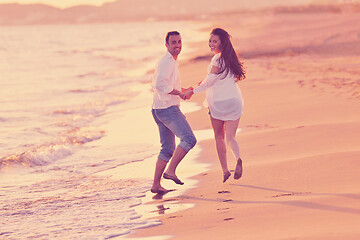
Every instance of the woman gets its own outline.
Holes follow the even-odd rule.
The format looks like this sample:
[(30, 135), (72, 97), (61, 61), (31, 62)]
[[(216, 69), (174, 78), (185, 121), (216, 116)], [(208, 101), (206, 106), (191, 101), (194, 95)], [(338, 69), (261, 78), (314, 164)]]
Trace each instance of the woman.
[(209, 47), (215, 54), (210, 63), (207, 77), (201, 82), (198, 87), (191, 90), (186, 93), (188, 99), (192, 95), (206, 90), (206, 98), (209, 108), (210, 117), (215, 137), (217, 152), (223, 172), (223, 182), (225, 182), (231, 175), (227, 165), (225, 137), (227, 143), (230, 147), (237, 161), (235, 170), (234, 179), (239, 179), (242, 175), (242, 161), (240, 157), (240, 153), (239, 146), (235, 137), (242, 111), (243, 102), (242, 95), (237, 83), (239, 81), (245, 79), (245, 72), (242, 65), (239, 60), (230, 40), (230, 35), (224, 30), (220, 28), (216, 28), (211, 31), (209, 42)]

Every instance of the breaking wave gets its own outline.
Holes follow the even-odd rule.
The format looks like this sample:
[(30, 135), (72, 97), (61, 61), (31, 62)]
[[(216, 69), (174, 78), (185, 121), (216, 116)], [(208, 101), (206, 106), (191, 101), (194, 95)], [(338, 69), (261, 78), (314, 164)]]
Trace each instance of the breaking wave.
[(46, 165), (60, 159), (62, 159), (74, 153), (75, 149), (74, 146), (81, 145), (102, 138), (105, 134), (103, 130), (89, 129), (73, 128), (65, 133), (64, 136), (59, 137), (51, 142), (42, 144), (31, 148), (19, 154), (11, 154), (7, 156), (0, 158), (0, 169), (13, 166), (23, 166), (27, 167), (42, 166)]

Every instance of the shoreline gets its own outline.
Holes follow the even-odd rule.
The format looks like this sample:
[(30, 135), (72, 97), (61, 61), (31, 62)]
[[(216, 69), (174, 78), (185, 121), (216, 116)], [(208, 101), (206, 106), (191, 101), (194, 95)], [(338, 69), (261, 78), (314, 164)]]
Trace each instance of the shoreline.
[[(175, 200), (180, 204), (196, 204), (192, 208), (155, 217), (163, 223), (159, 226), (136, 230), (125, 238), (136, 239), (154, 236), (168, 236), (172, 239), (256, 239), (357, 239), (360, 235), (360, 231), (356, 228), (360, 214), (358, 203), (360, 196), (360, 184), (356, 170), (359, 168), (360, 148), (357, 143), (360, 136), (360, 126), (358, 82), (359, 64), (356, 59), (358, 48), (352, 48), (354, 42), (360, 42), (356, 35), (360, 33), (352, 24), (360, 19), (360, 15), (338, 15), (335, 20), (331, 14), (305, 15), (292, 14), (277, 16), (270, 18), (258, 16), (246, 20), (247, 29), (240, 28), (239, 16), (218, 19), (216, 25), (222, 26), (234, 36), (233, 41), (236, 50), (240, 52), (253, 52), (257, 47), (258, 56), (243, 59), (247, 72), (247, 78), (240, 85), (245, 101), (244, 113), (239, 126), (244, 130), (237, 134), (244, 165), (244, 176), (235, 182), (232, 177), (224, 185), (213, 139), (197, 142), (202, 150), (195, 161), (210, 164), (210, 169), (193, 177), (199, 182), (198, 187), (186, 190), (181, 196), (171, 197), (166, 195), (156, 203), (167, 203)], [(190, 61), (180, 63), (180, 72), (184, 88), (204, 79), (209, 60), (196, 57), (209, 55), (204, 40), (204, 47), (200, 47), (197, 55)], [(186, 114), (193, 131), (211, 128), (209, 119), (206, 109)], [(204, 94), (193, 95), (190, 100), (202, 105)], [(230, 170), (234, 170), (235, 163), (228, 147), (228, 161)], [(287, 51), (290, 44), (301, 47), (301, 52)], [(268, 49), (284, 49), (275, 53)], [(303, 22), (313, 23), (304, 27)], [(329, 19), (326, 24), (320, 19)], [(316, 40), (317, 45), (312, 44)]]

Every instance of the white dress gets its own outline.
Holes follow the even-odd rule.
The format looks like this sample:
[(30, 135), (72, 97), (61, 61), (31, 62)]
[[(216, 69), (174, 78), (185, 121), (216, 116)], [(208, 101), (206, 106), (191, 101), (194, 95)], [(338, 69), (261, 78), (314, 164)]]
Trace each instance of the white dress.
[(234, 75), (229, 72), (226, 76), (224, 71), (222, 74), (214, 74), (210, 73), (211, 67), (214, 66), (218, 67), (222, 70), (222, 67), (219, 62), (220, 52), (213, 57), (209, 66), (208, 75), (197, 88), (194, 88), (193, 92), (198, 93), (206, 90), (206, 99), (210, 112), (210, 114), (213, 118), (225, 121), (230, 120), (236, 120), (240, 118), (242, 113), (243, 105), (243, 100), (241, 92)]

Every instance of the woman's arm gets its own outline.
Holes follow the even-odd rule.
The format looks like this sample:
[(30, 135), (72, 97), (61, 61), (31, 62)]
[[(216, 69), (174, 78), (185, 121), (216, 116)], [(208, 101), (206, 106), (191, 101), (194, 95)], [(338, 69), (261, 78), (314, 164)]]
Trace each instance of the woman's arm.
[(219, 73), (221, 69), (219, 67), (212, 65), (210, 71), (210, 73), (214, 73), (215, 74)]
[(202, 81), (198, 87), (194, 88), (193, 93), (198, 93), (204, 91), (208, 88), (212, 86), (215, 82), (218, 76), (218, 74), (217, 74), (220, 70), (220, 68), (216, 66), (212, 65), (209, 73), (206, 78)]

